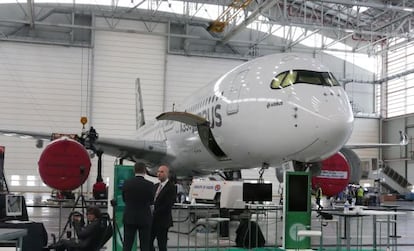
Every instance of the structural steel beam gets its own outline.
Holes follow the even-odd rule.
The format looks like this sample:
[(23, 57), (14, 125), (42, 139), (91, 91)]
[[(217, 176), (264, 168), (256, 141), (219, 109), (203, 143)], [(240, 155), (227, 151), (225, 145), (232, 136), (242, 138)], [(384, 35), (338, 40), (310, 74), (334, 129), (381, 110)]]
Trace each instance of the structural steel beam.
[(273, 0), (270, 0), (266, 1), (255, 10), (254, 10), (250, 16), (246, 18), (243, 22), (234, 28), (229, 32), (225, 35), (221, 41), (224, 44), (228, 43), (231, 38), (240, 32), (244, 29), (257, 18), (258, 15), (263, 11), (265, 11), (270, 8), (274, 6), (279, 1)]
[(33, 29), (35, 28), (34, 11), (34, 0), (27, 0), (27, 12), (30, 25), (30, 28)]

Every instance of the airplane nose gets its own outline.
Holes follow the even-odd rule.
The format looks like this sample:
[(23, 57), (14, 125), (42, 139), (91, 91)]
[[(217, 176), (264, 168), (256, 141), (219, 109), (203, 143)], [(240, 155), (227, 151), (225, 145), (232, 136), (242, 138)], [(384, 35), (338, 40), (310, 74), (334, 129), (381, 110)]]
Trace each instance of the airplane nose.
[(340, 114), (330, 115), (332, 116), (327, 117), (329, 123), (325, 123), (323, 128), (321, 128), (321, 138), (324, 144), (332, 148), (333, 153), (338, 151), (348, 140), (351, 135), (353, 127), (353, 121), (354, 119), (352, 113), (346, 114)]
[[(316, 111), (308, 113), (307, 119), (302, 119), (308, 123), (299, 124), (298, 128), (302, 128), (302, 145), (307, 143), (308, 145), (298, 152), (294, 157), (297, 160), (307, 162), (317, 161), (325, 159), (331, 156), (340, 150), (349, 138), (352, 132), (354, 118), (350, 106), (349, 109), (345, 108), (341, 111), (338, 110), (338, 106), (330, 105), (324, 106), (316, 112)], [(302, 118), (300, 115), (298, 118)]]
[(351, 106), (347, 97), (346, 93), (341, 89), (335, 91), (331, 90), (333, 95), (326, 99), (325, 98), (326, 102), (321, 102), (319, 109), (317, 110), (322, 117), (320, 125), (320, 133), (321, 139), (328, 147), (332, 147), (337, 152), (348, 140), (352, 132), (354, 119)]

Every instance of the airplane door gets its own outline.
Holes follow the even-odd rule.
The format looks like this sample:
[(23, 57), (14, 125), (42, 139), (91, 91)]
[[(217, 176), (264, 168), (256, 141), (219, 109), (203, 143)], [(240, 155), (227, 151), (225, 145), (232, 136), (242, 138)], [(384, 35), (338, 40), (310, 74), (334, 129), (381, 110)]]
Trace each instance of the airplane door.
[(228, 115), (235, 114), (238, 112), (239, 108), (239, 104), (238, 100), (239, 100), (241, 88), (242, 88), (243, 84), (247, 84), (245, 79), (246, 73), (247, 75), (248, 70), (244, 70), (246, 71), (239, 72), (235, 77), (232, 82), (229, 86), (228, 95), (228, 99), (232, 102), (227, 105), (227, 113)]

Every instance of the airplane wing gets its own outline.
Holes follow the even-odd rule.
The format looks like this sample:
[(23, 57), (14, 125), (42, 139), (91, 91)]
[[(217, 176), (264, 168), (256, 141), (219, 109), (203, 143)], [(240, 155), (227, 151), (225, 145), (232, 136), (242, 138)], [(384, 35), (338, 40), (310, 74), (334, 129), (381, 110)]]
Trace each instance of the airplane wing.
[(4, 135), (4, 136), (8, 136), (19, 137), (23, 139), (30, 139), (47, 140), (51, 140), (51, 133), (43, 133), (28, 131), (10, 130), (6, 130), (0, 129), (0, 133)]
[[(171, 160), (174, 156), (168, 156), (166, 143), (163, 141), (153, 141), (132, 139), (112, 138), (103, 138), (99, 137), (91, 143), (93, 147), (86, 147), (90, 149), (101, 151), (104, 153), (115, 157), (127, 159), (132, 161), (143, 160), (156, 164), (161, 162)], [(43, 133), (30, 131), (8, 130), (0, 129), (0, 134), (7, 136), (19, 137), (23, 139), (34, 139), (40, 141), (49, 141), (54, 138), (54, 134), (50, 133)], [(39, 144), (40, 148), (43, 144)], [(67, 136), (66, 134), (61, 135)]]
[[(92, 126), (89, 131), (81, 134), (83, 135), (69, 134), (62, 134), (42, 133), (30, 131), (8, 130), (0, 129), (0, 135), (19, 137), (25, 139), (37, 139), (39, 143), (35, 146), (39, 147), (43, 146), (42, 141), (49, 141), (60, 137), (61, 136), (67, 136), (82, 142), (87, 149), (91, 149), (95, 152), (99, 151), (105, 154), (134, 161), (140, 160), (148, 163), (157, 164), (163, 162), (169, 162), (175, 157), (167, 154), (167, 145), (165, 141), (158, 141), (142, 140), (123, 138), (106, 138), (98, 136), (95, 130)], [(200, 116), (184, 112), (169, 112), (161, 114), (156, 118), (159, 120), (172, 120), (204, 128), (210, 133), (202, 139), (212, 138), (212, 136), (206, 120)]]
[(117, 157), (132, 160), (130, 161), (143, 160), (148, 161), (152, 163), (159, 163), (173, 158), (173, 156), (167, 155), (167, 144), (163, 141), (158, 141), (138, 140), (115, 138), (103, 138), (99, 137), (94, 143), (95, 148), (109, 155)]
[(352, 149), (356, 149), (375, 148), (386, 147), (401, 146), (399, 147), (405, 146), (407, 145), (409, 141), (406, 133), (402, 131), (400, 131), (400, 142), (398, 143), (365, 143), (347, 144), (343, 147), (345, 148)]

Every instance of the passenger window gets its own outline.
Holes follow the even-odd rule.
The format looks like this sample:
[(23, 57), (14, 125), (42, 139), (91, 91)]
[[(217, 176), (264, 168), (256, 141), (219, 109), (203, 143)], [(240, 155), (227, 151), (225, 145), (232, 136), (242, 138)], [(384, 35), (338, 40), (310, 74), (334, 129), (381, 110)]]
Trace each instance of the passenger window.
[(283, 73), (281, 73), (274, 78), (273, 79), (271, 83), (271, 87), (272, 89), (281, 88), (281, 84), (287, 73), (285, 72)]

